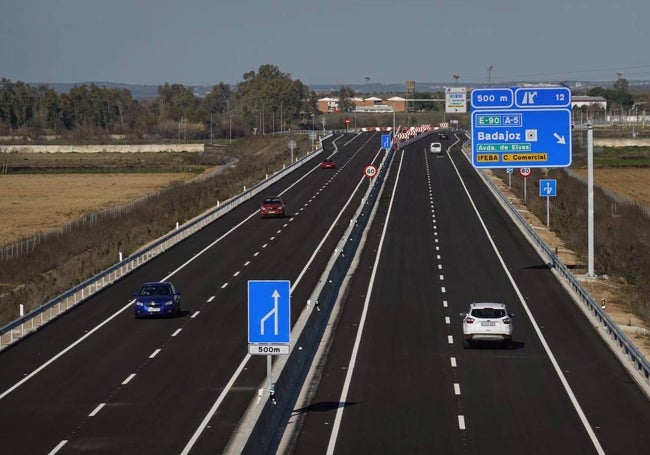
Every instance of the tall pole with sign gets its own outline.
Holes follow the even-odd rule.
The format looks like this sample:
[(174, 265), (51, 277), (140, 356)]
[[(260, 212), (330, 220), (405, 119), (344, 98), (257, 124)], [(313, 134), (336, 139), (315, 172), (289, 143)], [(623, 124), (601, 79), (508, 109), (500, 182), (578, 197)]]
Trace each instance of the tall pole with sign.
[(554, 179), (540, 179), (539, 184), (539, 191), (540, 197), (546, 197), (546, 223), (547, 227), (550, 227), (550, 197), (555, 197), (557, 193), (557, 181)]

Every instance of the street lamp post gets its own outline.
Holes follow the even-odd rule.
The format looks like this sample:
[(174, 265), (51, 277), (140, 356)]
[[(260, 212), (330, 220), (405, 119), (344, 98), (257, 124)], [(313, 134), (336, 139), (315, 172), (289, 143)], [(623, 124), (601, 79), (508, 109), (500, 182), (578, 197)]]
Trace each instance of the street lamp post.
[(460, 75), (458, 74), (453, 74), (453, 78), (455, 79), (455, 85), (458, 86), (459, 82)]
[(487, 85), (490, 86), (491, 84), (491, 73), (493, 69), (493, 65), (489, 65), (487, 68)]

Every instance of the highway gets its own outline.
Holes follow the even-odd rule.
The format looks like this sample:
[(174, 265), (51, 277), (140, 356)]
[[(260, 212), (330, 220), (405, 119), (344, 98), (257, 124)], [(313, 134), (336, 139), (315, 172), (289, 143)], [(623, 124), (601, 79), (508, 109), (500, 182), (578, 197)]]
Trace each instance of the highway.
[[(490, 195), (458, 148), (446, 157), (428, 154), (428, 142), (424, 139), (396, 153), (375, 221), (337, 319), (326, 359), (316, 359), (310, 380), (290, 419), (279, 452), (298, 454), (353, 454), (387, 453), (465, 454), (523, 453), (530, 454), (643, 454), (650, 445), (650, 404), (544, 263)], [(507, 350), (495, 344), (463, 349), (461, 313), (474, 301), (503, 301), (514, 314), (514, 344)], [(456, 140), (451, 136), (444, 148)]]
[[(50, 324), (0, 354), (0, 452), (10, 454), (41, 454), (108, 453), (138, 454), (221, 453), (265, 377), (265, 357), (247, 355), (247, 280), (290, 279), (292, 287), (292, 318), (297, 318), (369, 184), (363, 174), (363, 167), (380, 158), (380, 133), (357, 135), (336, 135), (324, 143), (324, 151), (260, 196), (259, 200), (250, 200)], [(131, 297), (144, 281), (171, 280), (182, 293), (183, 313), (179, 318), (134, 320)], [(258, 204), (265, 195), (279, 195), (286, 201), (289, 217), (260, 219)], [(319, 169), (320, 159), (331, 155), (338, 163), (337, 169)]]
[[(442, 149), (454, 146), (449, 154), (430, 155), (427, 136), (395, 153), (364, 248), (340, 303), (326, 357), (319, 358), (292, 415), (277, 453), (310, 454), (418, 453), (465, 454), (519, 453), (542, 454), (645, 454), (650, 444), (650, 404), (547, 267), (492, 197), (458, 148), (463, 139), (450, 134)], [(245, 203), (40, 330), (0, 353), (0, 451), (9, 454), (188, 454), (222, 453), (266, 377), (266, 358), (247, 354), (247, 280), (291, 280), (292, 322), (297, 319), (368, 187), (363, 168), (384, 158), (378, 133), (338, 134), (325, 141), (322, 153), (254, 199)], [(460, 314), (473, 301), (503, 301), (514, 314), (514, 344), (507, 350), (491, 344), (464, 350)], [(144, 281), (169, 279), (182, 291), (183, 315), (169, 319), (133, 319), (132, 295)], [(279, 195), (286, 201), (289, 217), (261, 219), (256, 208), (265, 195)], [(337, 169), (319, 169), (320, 160), (331, 155), (337, 162)]]

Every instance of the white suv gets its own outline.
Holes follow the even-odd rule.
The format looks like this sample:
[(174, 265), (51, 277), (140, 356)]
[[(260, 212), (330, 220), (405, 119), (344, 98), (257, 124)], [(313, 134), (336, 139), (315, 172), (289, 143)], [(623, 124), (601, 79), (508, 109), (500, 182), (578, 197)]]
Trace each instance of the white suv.
[(505, 304), (501, 303), (471, 303), (468, 313), (459, 313), (463, 320), (464, 347), (469, 348), (477, 341), (496, 341), (501, 342), (504, 347), (510, 346), (512, 339), (513, 329), (512, 318), (515, 316), (507, 312)]

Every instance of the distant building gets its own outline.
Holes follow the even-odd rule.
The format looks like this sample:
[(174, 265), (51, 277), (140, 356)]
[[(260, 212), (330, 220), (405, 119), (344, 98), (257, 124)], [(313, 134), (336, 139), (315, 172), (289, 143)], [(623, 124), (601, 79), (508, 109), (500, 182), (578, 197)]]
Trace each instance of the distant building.
[[(381, 98), (372, 96), (365, 99), (357, 97), (351, 98), (356, 112), (406, 112), (406, 99), (396, 96), (385, 100)], [(324, 113), (339, 112), (339, 99), (331, 97), (317, 99), (317, 108), (319, 112)]]
[(607, 110), (607, 101), (604, 97), (596, 96), (575, 96), (575, 95), (571, 97), (571, 108), (579, 108), (585, 106), (594, 106), (600, 109)]

